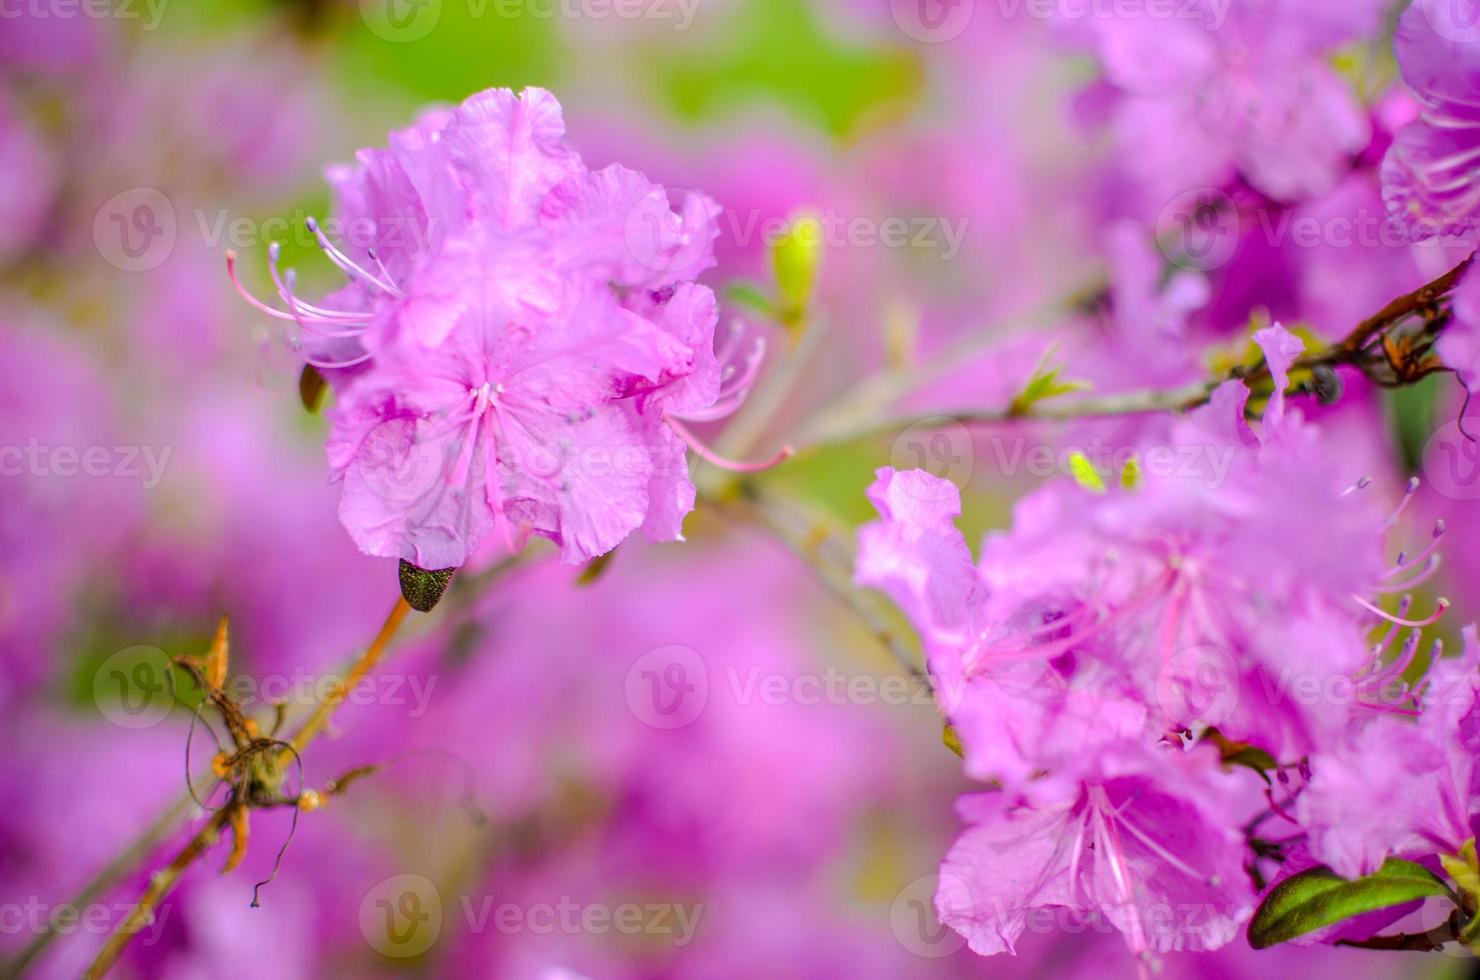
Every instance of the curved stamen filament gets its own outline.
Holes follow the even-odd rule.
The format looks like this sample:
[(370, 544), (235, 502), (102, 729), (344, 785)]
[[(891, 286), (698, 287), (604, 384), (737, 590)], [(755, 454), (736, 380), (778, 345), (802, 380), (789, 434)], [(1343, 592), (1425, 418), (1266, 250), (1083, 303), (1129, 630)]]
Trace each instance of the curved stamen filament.
[(1431, 616), (1423, 620), (1413, 620), (1389, 613), (1358, 595), (1352, 594), (1352, 599), (1365, 609), (1381, 618), (1398, 626), (1421, 628), (1434, 624), (1440, 620), (1449, 606), (1448, 598), (1439, 598), (1435, 612)]
[(296, 299), (293, 290), (296, 279), (292, 270), (288, 270), (285, 280), (279, 277), (274, 267), (273, 277), (298, 326), (305, 331), (320, 337), (333, 339), (357, 337), (363, 334), (369, 320), (353, 329), (343, 330), (330, 330), (321, 325), (325, 323), (336, 324), (353, 322), (346, 320), (329, 319), (322, 316), (312, 314), (306, 319), (301, 316), (305, 306)]
[(308, 354), (301, 349), (301, 342), (290, 340), (290, 344), (295, 349), (305, 362), (315, 367), (327, 370), (334, 370), (352, 367), (370, 360), (375, 355), (371, 352), (367, 352), (344, 361), (336, 362), (320, 359)]
[(1410, 558), (1400, 553), (1397, 561), (1391, 569), (1383, 575), (1383, 580), (1391, 578), (1426, 561), (1435, 550), (1446, 532), (1448, 525), (1441, 519), (1435, 522), (1434, 528), (1429, 542), (1419, 553)]
[(1407, 482), (1404, 495), (1384, 524), (1382, 530), (1385, 531), (1394, 525), (1413, 499), (1420, 485), (1419, 477), (1413, 476)]
[(389, 271), (380, 257), (376, 249), (372, 248), (368, 248), (367, 253), (371, 259), (375, 262), (383, 280), (396, 288), (398, 295), (405, 293), (397, 285), (394, 278)]
[(1423, 568), (1413, 577), (1400, 582), (1395, 582), (1380, 586), (1375, 591), (1380, 594), (1391, 594), (1409, 591), (1413, 588), (1426, 582), (1434, 576), (1440, 565), (1440, 555), (1436, 554), (1429, 557)]
[(292, 322), (296, 322), (296, 318), (291, 314), (269, 306), (259, 300), (249, 292), (241, 282), (236, 271), (236, 250), (228, 249), (225, 256), (228, 277), (238, 293), (252, 306), (261, 312), (278, 319)]
[[(301, 318), (293, 312), (284, 311), (268, 305), (251, 294), (240, 280), (236, 267), (237, 253), (228, 248), (225, 257), (228, 276), (235, 290), (254, 308), (265, 314), (274, 318), (302, 325)], [(346, 324), (359, 323), (369, 324), (371, 318), (369, 314), (338, 313), (329, 310), (322, 313), (314, 313), (314, 318)], [(274, 262), (272, 268), (275, 285), (280, 283)], [(283, 285), (279, 285), (280, 293)], [(300, 302), (299, 307), (305, 308)]]
[(315, 236), (321, 248), (333, 263), (353, 279), (363, 279), (378, 287), (393, 297), (400, 298), (403, 294), (399, 288), (381, 279), (352, 260), (330, 241), (315, 218), (311, 216), (305, 219), (305, 225)]
[(768, 460), (755, 462), (743, 462), (730, 460), (718, 454), (703, 444), (673, 413), (665, 413), (664, 419), (681, 439), (702, 458), (713, 465), (729, 471), (746, 473), (763, 471), (774, 467), (793, 455), (794, 451), (790, 446), (784, 446), (775, 456)]

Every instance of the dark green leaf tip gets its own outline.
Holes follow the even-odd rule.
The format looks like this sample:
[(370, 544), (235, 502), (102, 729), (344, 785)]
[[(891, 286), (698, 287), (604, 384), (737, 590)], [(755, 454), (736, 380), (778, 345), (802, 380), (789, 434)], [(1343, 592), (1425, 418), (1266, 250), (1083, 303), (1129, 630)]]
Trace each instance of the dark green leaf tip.
[(402, 594), (408, 604), (417, 611), (425, 613), (431, 611), (441, 599), (449, 583), (455, 569), (451, 568), (432, 570), (423, 569), (403, 559), (399, 563), (399, 581)]
[(320, 372), (312, 365), (305, 364), (300, 375), (298, 388), (301, 402), (304, 408), (311, 413), (317, 413), (322, 407), (327, 388), (326, 381)]
[(1254, 949), (1264, 949), (1324, 927), (1376, 910), (1436, 896), (1451, 896), (1451, 892), (1443, 881), (1421, 865), (1391, 856), (1376, 873), (1349, 881), (1325, 866), (1314, 867), (1285, 879), (1266, 895), (1248, 927), (1248, 941)]

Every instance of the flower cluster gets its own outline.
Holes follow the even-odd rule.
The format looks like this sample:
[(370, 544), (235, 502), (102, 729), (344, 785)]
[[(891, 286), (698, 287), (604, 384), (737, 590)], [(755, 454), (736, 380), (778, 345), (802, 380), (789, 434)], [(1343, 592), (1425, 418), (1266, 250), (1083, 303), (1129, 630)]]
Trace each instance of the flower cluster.
[(336, 394), (328, 453), (333, 472), (345, 484), (339, 515), (357, 543), (368, 554), (402, 558), (422, 568), (458, 567), (496, 530), (511, 547), (532, 532), (559, 543), (564, 561), (575, 563), (603, 554), (639, 528), (656, 540), (675, 540), (694, 501), (681, 418), (713, 419), (739, 405), (759, 357), (755, 350), (715, 349), (716, 297), (693, 279), (711, 264), (717, 206), (701, 194), (686, 195), (675, 209), (664, 188), (617, 164), (592, 172), (565, 143), (560, 104), (545, 90), (479, 92), (453, 110), (433, 112), (391, 137), (389, 149), (360, 151), (355, 165), (330, 169), (341, 227), (362, 230), (339, 245), (310, 220), (323, 252), (350, 278), (345, 286), (319, 303), (297, 297), (293, 272), (279, 273), (277, 246), (268, 253), (283, 309), (251, 300), (263, 313), (296, 324), (305, 361), (327, 377)]
[(1287, 201), (1329, 192), (1370, 136), (1370, 125), (1349, 87), (1327, 63), (1329, 55), (1344, 43), (1373, 33), (1385, 5), (1377, 0), (1340, 0), (1301, 4), (1280, 0), (1243, 0), (1230, 4), (1195, 0), (1179, 5), (1177, 17), (1086, 17), (1070, 3), (1060, 11), (1066, 33), (1092, 47), (1103, 61), (1110, 98), (1101, 97), (1115, 141), (1136, 186), (1149, 193), (1158, 206), (1176, 193), (1201, 185), (1222, 186), (1237, 173), (1270, 198)]
[[(958, 804), (966, 829), (944, 861), (936, 911), (980, 953), (1010, 952), (1034, 910), (1049, 907), (1110, 920), (1137, 954), (1213, 949), (1229, 941), (1252, 912), (1263, 877), (1320, 861), (1352, 874), (1370, 871), (1389, 853), (1458, 854), (1480, 803), (1474, 779), (1476, 661), (1473, 641), (1463, 661), (1440, 660), (1442, 647), (1423, 638), (1448, 604), (1416, 619), (1409, 593), (1434, 574), (1442, 525), (1422, 551), (1385, 563), (1383, 544), (1397, 521), (1375, 506), (1367, 479), (1349, 485), (1318, 430), (1286, 406), (1284, 391), (1302, 343), (1278, 324), (1257, 333), (1274, 385), (1258, 434), (1244, 421), (1251, 391), (1241, 379), (1223, 383), (1205, 406), (1169, 425), (1151, 452), (1169, 448), (1195, 464), (1153, 474), (1130, 464), (1114, 486), (1088, 466), (1022, 500), (1010, 531), (989, 535), (976, 563), (955, 523), (961, 503), (956, 487), (923, 471), (881, 470), (870, 494), (884, 519), (860, 531), (857, 580), (889, 592), (922, 633), (931, 678), (970, 775), (991, 788)], [(1382, 800), (1409, 799), (1401, 819)], [(1286, 831), (1269, 840), (1268, 819), (1286, 822)], [(1409, 683), (1426, 666), (1434, 684)], [(1382, 607), (1391, 595), (1402, 595), (1396, 613)], [(1375, 756), (1379, 778), (1364, 775)]]

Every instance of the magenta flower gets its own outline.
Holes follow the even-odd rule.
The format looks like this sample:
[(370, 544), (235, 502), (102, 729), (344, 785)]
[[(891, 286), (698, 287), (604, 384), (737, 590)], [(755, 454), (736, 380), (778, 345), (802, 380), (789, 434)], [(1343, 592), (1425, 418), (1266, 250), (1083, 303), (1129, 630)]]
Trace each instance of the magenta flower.
[(1399, 131), (1382, 164), (1383, 193), (1391, 215), (1419, 238), (1462, 230), (1473, 243), (1473, 222), (1480, 207), (1480, 104), (1480, 27), (1464, 6), (1445, 0), (1415, 0), (1401, 17), (1395, 39), (1396, 55), (1404, 78), (1421, 103), (1420, 117)]
[(1463, 276), (1453, 294), (1453, 319), (1436, 342), (1436, 350), (1444, 364), (1455, 372), (1463, 386), (1472, 393), (1480, 389), (1480, 272), (1473, 265)]
[(1220, 786), (1216, 755), (1208, 751), (1155, 753), (1134, 745), (1103, 754), (1105, 772), (1059, 800), (1033, 805), (1002, 791), (965, 796), (958, 803), (958, 812), (967, 826), (944, 860), (936, 906), (940, 920), (963, 934), (977, 953), (1015, 952), (1015, 943), (1036, 910), (1054, 910), (1065, 929), (1098, 917), (1118, 929), (1136, 954), (1213, 950), (1228, 942), (1253, 909), (1253, 890), (1242, 867), (1243, 838), (1227, 815), (1227, 787)]
[(1458, 854), (1480, 825), (1480, 711), (1480, 647), (1472, 625), (1465, 630), (1463, 656), (1437, 661), (1428, 667), (1417, 720), (1394, 714), (1377, 715), (1354, 727), (1346, 739), (1311, 757), (1311, 784), (1298, 798), (1296, 811), (1314, 857), (1347, 877), (1371, 873), (1391, 854), (1417, 859)]
[(561, 544), (563, 561), (580, 562), (608, 551), (639, 527), (654, 539), (676, 539), (695, 498), (684, 449), (691, 438), (679, 419), (716, 419), (740, 404), (759, 360), (758, 349), (714, 348), (715, 298), (692, 279), (711, 265), (717, 207), (701, 195), (686, 195), (675, 210), (665, 189), (616, 164), (594, 173), (564, 144), (561, 108), (549, 92), (530, 88), (521, 95), (492, 89), (391, 136), (389, 149), (361, 151), (356, 166), (331, 169), (344, 245), (335, 244), (320, 224), (310, 224), (326, 254), (350, 276), (349, 284), (318, 304), (299, 300), (292, 272), (279, 273), (275, 246), (269, 254), (283, 310), (251, 300), (261, 311), (297, 325), (306, 362), (325, 372), (336, 394), (328, 454), (333, 473), (345, 483), (340, 516), (362, 550), (429, 568), (458, 567), (496, 529), (511, 546), (532, 532)]
[(1324, 62), (1333, 49), (1352, 38), (1366, 36), (1376, 28), (1383, 5), (1375, 0), (1346, 3), (1297, 4), (1274, 0), (1229, 4), (1199, 3), (1187, 5), (1192, 16), (1073, 17), (1068, 27), (1082, 32), (1097, 46), (1108, 81), (1120, 94), (1111, 122), (1122, 163), (1141, 186), (1151, 192), (1156, 208), (1190, 187), (1225, 184), (1237, 171), (1268, 196), (1286, 201), (1330, 191), (1371, 136), (1369, 124), (1350, 88)]
[[(1130, 477), (1076, 470), (1076, 479), (1052, 482), (1019, 502), (1011, 530), (989, 534), (976, 563), (955, 525), (961, 501), (954, 485), (923, 472), (880, 471), (870, 494), (883, 519), (860, 530), (857, 580), (886, 590), (919, 626), (937, 701), (959, 738), (968, 775), (995, 784), (997, 792), (962, 801), (968, 828), (944, 865), (939, 914), (982, 952), (1009, 951), (1030, 909), (1051, 906), (1107, 916), (1137, 953), (1213, 948), (1230, 938), (1252, 906), (1242, 826), (1265, 805), (1281, 813), (1291, 791), (1224, 772), (1208, 741), (1246, 743), (1265, 753), (1284, 788), (1290, 762), (1340, 744), (1361, 720), (1409, 713), (1420, 693), (1402, 680), (1420, 650), (1424, 629), (1443, 614), (1411, 619), (1411, 598), (1386, 611), (1380, 598), (1420, 586), (1436, 569), (1436, 543), (1384, 569), (1381, 546), (1398, 515), (1385, 516), (1362, 491), (1370, 481), (1349, 482), (1314, 428), (1287, 405), (1284, 389), (1303, 345), (1279, 324), (1257, 333), (1274, 387), (1257, 434), (1244, 420), (1250, 391), (1241, 380), (1224, 383), (1206, 406), (1142, 439)], [(1200, 925), (1152, 928), (1152, 916), (1196, 907)], [(1350, 696), (1301, 697), (1309, 685)], [(1375, 649), (1369, 639), (1375, 626), (1385, 630)]]

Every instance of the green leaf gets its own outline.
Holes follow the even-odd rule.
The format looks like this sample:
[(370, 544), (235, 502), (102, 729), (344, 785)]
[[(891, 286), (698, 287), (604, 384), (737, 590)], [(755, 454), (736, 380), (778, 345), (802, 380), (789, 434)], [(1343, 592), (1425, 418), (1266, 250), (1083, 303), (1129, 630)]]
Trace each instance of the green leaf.
[(1318, 929), (1369, 912), (1428, 897), (1454, 897), (1445, 883), (1421, 865), (1391, 856), (1375, 874), (1353, 880), (1343, 878), (1325, 866), (1314, 867), (1286, 879), (1267, 894), (1248, 927), (1248, 941), (1254, 949), (1264, 949)]
[(1241, 766), (1254, 770), (1267, 783), (1272, 783), (1267, 773), (1279, 768), (1279, 762), (1266, 751), (1248, 743), (1231, 740), (1224, 736), (1216, 728), (1209, 728), (1203, 736), (1218, 748), (1224, 764)]
[(1052, 363), (1057, 352), (1056, 346), (1050, 346), (1041, 357), (1028, 381), (1011, 403), (1010, 410), (1016, 414), (1025, 414), (1038, 402), (1065, 394), (1088, 390), (1090, 386), (1086, 381), (1060, 378), (1064, 366)]
[(737, 280), (724, 287), (723, 294), (725, 301), (733, 305), (743, 307), (770, 319), (776, 316), (776, 305), (760, 286), (754, 282), (743, 280)]
[(435, 570), (423, 569), (401, 558), (399, 565), (399, 581), (402, 594), (408, 604), (417, 611), (425, 613), (431, 611), (439, 602), (449, 583), (455, 568)]

